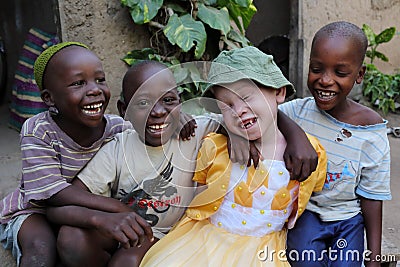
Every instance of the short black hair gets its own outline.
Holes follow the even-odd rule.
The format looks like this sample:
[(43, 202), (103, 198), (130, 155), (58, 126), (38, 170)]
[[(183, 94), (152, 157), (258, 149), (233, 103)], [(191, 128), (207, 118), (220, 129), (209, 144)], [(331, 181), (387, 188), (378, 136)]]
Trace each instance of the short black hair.
[(313, 47), (315, 42), (322, 37), (326, 37), (330, 38), (339, 37), (350, 39), (356, 43), (359, 48), (358, 51), (359, 55), (360, 65), (363, 63), (367, 49), (368, 45), (368, 40), (364, 32), (356, 25), (352, 23), (344, 21), (336, 21), (338, 22), (333, 22), (326, 25), (319, 29), (314, 36), (312, 43), (311, 50)]
[(155, 67), (159, 69), (163, 69), (168, 68), (166, 65), (161, 62), (157, 61), (149, 60), (141, 60), (129, 67), (129, 68), (126, 72), (123, 78), (122, 85), (122, 90), (120, 96), (120, 100), (125, 103), (126, 97), (126, 91), (128, 87), (127, 83), (130, 76), (133, 75), (137, 74), (142, 71), (147, 69), (150, 67)]

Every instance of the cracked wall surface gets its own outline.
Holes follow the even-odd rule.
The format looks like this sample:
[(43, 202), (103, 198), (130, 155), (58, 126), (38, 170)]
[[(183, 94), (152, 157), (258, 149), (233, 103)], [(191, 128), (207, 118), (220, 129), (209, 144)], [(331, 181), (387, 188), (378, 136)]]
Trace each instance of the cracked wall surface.
[(119, 0), (95, 0), (91, 1), (69, 0), (59, 0), (59, 8), (62, 37), (63, 41), (78, 41), (87, 44), (102, 60), (108, 84), (111, 90), (111, 97), (107, 112), (117, 114), (116, 102), (118, 98), (121, 89), (122, 79), (128, 66), (121, 60), (129, 51), (135, 49), (140, 49), (148, 46), (149, 40), (147, 29), (145, 26), (139, 26), (134, 24), (127, 8), (122, 6)]
[[(112, 97), (108, 108), (110, 112), (116, 113), (116, 101), (119, 95), (123, 75), (127, 67), (120, 59), (132, 49), (139, 49), (148, 46), (150, 38), (146, 26), (134, 25), (127, 8), (121, 6), (120, 0), (96, 0), (90, 1), (68, 0), (59, 0), (62, 40), (74, 40), (86, 43), (96, 52), (103, 61), (109, 85), (112, 91)], [(303, 91), (307, 93), (306, 81), (308, 68), (308, 60), (312, 37), (319, 28), (328, 23), (339, 20), (347, 20), (361, 27), (365, 23), (371, 26), (375, 32), (379, 32), (388, 27), (395, 26), (398, 34), (389, 43), (380, 45), (378, 49), (390, 58), (388, 63), (377, 60), (376, 64), (383, 72), (391, 73), (400, 67), (400, 17), (398, 13), (400, 9), (400, 0), (355, 0), (351, 1), (337, 0), (308, 0), (299, 2), (299, 10), (291, 12), (298, 12), (298, 37), (302, 43), (302, 54), (297, 55), (302, 68), (298, 75), (300, 79), (299, 83), (303, 85)]]

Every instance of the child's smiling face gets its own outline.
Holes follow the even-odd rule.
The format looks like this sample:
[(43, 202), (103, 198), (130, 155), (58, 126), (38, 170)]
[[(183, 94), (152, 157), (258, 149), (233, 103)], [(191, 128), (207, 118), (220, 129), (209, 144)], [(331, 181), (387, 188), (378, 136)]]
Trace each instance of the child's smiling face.
[(355, 83), (361, 83), (365, 72), (365, 68), (360, 61), (359, 55), (356, 51), (360, 49), (355, 41), (350, 38), (344, 37), (332, 37), (324, 36), (315, 40), (311, 51), (308, 78), (308, 87), (316, 102), (319, 108), (332, 113), (334, 109), (342, 109), (344, 103), (346, 103), (346, 98), (352, 89)]
[(251, 140), (257, 140), (264, 136), (268, 138), (268, 130), (275, 128), (271, 125), (276, 125), (277, 104), (283, 101), (285, 96), (285, 90), (262, 87), (260, 88), (250, 80), (245, 79), (232, 83), (222, 86), (216, 86), (212, 89), (224, 119), (224, 121), (229, 131), (246, 139)]
[(61, 123), (60, 127), (98, 127), (103, 121), (103, 116), (109, 101), (110, 95), (110, 91), (106, 83), (104, 71), (100, 59), (92, 52), (85, 48), (77, 46), (71, 46), (63, 49), (52, 57), (46, 69), (46, 73), (44, 77), (44, 94), (48, 93), (48, 99), (50, 104), (54, 104), (59, 112), (56, 119)]
[(179, 95), (177, 91), (177, 86), (173, 75), (169, 69), (150, 65), (148, 66), (143, 66), (141, 71), (137, 72), (136, 75), (130, 75), (126, 83), (134, 86), (138, 85), (139, 87), (135, 89), (132, 98), (130, 99), (126, 114), (126, 119), (130, 120), (142, 140), (148, 145), (156, 147), (164, 144), (173, 137), (178, 127), (181, 107)]

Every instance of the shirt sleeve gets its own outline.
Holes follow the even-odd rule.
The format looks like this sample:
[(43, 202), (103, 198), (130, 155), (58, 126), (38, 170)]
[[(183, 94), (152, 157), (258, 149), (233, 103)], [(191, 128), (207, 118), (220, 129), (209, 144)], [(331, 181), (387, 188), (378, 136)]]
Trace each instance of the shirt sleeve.
[(206, 137), (198, 153), (195, 173), (192, 180), (202, 184), (206, 184), (206, 182), (209, 170), (211, 166), (215, 156), (213, 157), (210, 155), (215, 155), (216, 151), (216, 149), (215, 145), (211, 139)]
[(218, 114), (211, 113), (207, 113), (205, 114), (200, 116), (196, 116), (195, 119), (197, 124), (196, 135), (198, 135), (199, 139), (202, 139), (212, 132), (216, 132), (221, 124), (223, 120), (222, 115)]
[(310, 98), (303, 98), (301, 99), (296, 99), (288, 101), (278, 105), (278, 109), (284, 113), (287, 116), (294, 121), (297, 122), (301, 121), (307, 112), (308, 108), (307, 107), (311, 100)]
[(111, 197), (112, 188), (117, 181), (118, 173), (118, 163), (119, 159), (118, 152), (118, 142), (114, 139), (113, 139), (102, 147), (96, 154), (81, 171), (77, 176), (88, 188), (91, 192), (95, 194), (104, 196)]
[(361, 160), (361, 176), (360, 181), (356, 189), (356, 193), (361, 196), (369, 199), (380, 200), (391, 200), (390, 183), (390, 148), (387, 136), (386, 129), (383, 129), (379, 132), (371, 132), (371, 138), (363, 149)]
[(291, 100), (293, 101), (285, 102), (283, 103), (278, 105), (278, 109), (281, 111), (290, 118), (292, 119), (293, 118), (293, 114), (295, 109), (294, 104), (295, 104), (295, 100)]
[(44, 200), (49, 198), (71, 184), (66, 179), (61, 172), (60, 165), (59, 154), (46, 139), (40, 139), (33, 135), (23, 135), (21, 138), (22, 173), (21, 182), (21, 190), (24, 194), (24, 201), (29, 202), (33, 200)]

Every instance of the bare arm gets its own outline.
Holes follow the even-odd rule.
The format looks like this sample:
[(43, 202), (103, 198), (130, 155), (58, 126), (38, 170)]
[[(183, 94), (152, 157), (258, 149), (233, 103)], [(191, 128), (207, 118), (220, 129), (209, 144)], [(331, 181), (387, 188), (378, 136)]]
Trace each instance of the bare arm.
[(150, 225), (141, 217), (131, 210), (128, 206), (116, 199), (101, 196), (90, 193), (85, 185), (77, 178), (76, 178), (71, 186), (66, 188), (50, 198), (47, 203), (51, 205), (47, 209), (47, 218), (52, 222), (56, 224), (74, 226), (74, 227), (95, 229), (106, 236), (116, 240), (121, 243), (123, 247), (127, 248), (143, 243), (146, 235), (151, 241), (153, 237)]
[(253, 142), (246, 139), (237, 135), (233, 134), (229, 132), (223, 126), (219, 126), (218, 132), (226, 136), (227, 138), (227, 145), (230, 158), (232, 162), (237, 162), (242, 165), (251, 166), (252, 161), (254, 166), (256, 169), (258, 165), (261, 158), (261, 156), (258, 150)]
[(129, 207), (119, 201), (119, 200), (90, 193), (87, 188), (79, 179), (80, 178), (75, 178), (72, 185), (67, 187), (51, 197), (47, 201), (48, 206), (61, 206), (72, 205), (81, 206), (102, 211), (113, 212), (117, 212), (130, 211)]
[(315, 150), (309, 141), (304, 131), (292, 120), (279, 110), (277, 122), (278, 122), (278, 127), (284, 136), (287, 142), (287, 146), (284, 154), (284, 158), (287, 169), (291, 172), (291, 178), (297, 180), (302, 181), (308, 178), (312, 172), (316, 169), (318, 162), (318, 158), (317, 154)]
[(67, 225), (82, 228), (95, 229), (107, 237), (111, 238), (120, 242), (123, 247), (126, 248), (143, 244), (145, 237), (152, 241), (153, 237), (152, 231), (150, 226), (143, 218), (132, 211), (130, 212), (126, 212), (110, 213), (79, 206), (64, 206), (60, 207), (51, 207), (47, 209), (47, 218), (54, 223), (62, 225)]
[[(382, 225), (382, 201), (378, 200), (374, 200), (363, 198), (361, 196), (361, 208), (364, 219), (366, 231), (367, 243), (367, 248), (372, 252), (369, 256), (370, 260), (374, 260), (378, 258), (376, 256), (381, 254)], [(370, 261), (364, 263), (369, 267), (373, 266), (377, 266), (376, 267), (380, 266), (380, 262)]]

